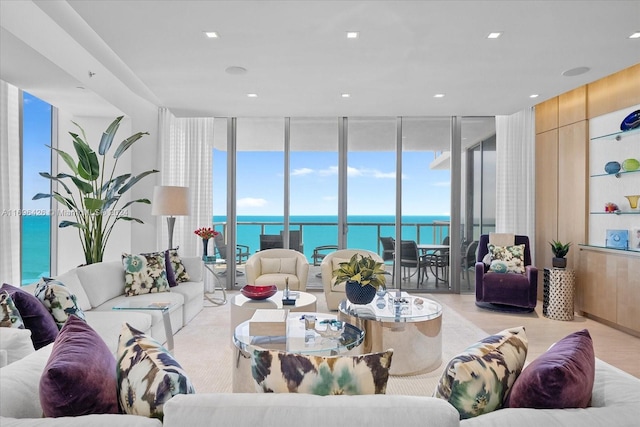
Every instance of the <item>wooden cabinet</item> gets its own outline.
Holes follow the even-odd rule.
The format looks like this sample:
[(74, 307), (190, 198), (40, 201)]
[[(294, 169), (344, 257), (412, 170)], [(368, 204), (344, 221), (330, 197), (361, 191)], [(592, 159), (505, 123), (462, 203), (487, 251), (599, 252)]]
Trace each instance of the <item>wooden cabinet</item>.
[(586, 246), (580, 246), (576, 285), (576, 307), (579, 312), (608, 322), (613, 325), (619, 326), (635, 335), (640, 336), (640, 253), (618, 251), (609, 249)]

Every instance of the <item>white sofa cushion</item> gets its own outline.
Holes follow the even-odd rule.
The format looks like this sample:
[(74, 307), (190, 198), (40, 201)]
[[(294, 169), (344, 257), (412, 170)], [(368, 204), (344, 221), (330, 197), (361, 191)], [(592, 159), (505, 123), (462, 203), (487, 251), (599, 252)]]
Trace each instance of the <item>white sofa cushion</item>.
[(140, 416), (115, 414), (100, 414), (96, 415), (88, 415), (77, 417), (68, 417), (50, 418), (44, 419), (40, 418), (34, 419), (20, 419), (0, 417), (0, 425), (3, 427), (61, 427), (111, 427), (115, 426), (124, 427), (162, 427), (162, 422), (157, 419), (153, 419)]
[(0, 350), (5, 350), (7, 359), (5, 364), (10, 364), (19, 360), (35, 351), (31, 338), (31, 331), (27, 329), (1, 327), (0, 330)]
[(124, 268), (119, 260), (118, 261), (102, 262), (76, 268), (77, 275), (84, 289), (93, 308), (97, 307), (109, 300), (124, 294), (124, 288), (125, 284), (124, 279)]
[[(0, 371), (0, 416), (4, 417), (21, 418), (38, 418), (42, 417), (42, 410), (39, 395), (39, 384), (41, 376), (54, 344), (52, 343), (15, 362), (4, 367)], [(2, 423), (3, 427), (6, 425)]]
[(83, 286), (81, 284), (75, 269), (55, 277), (55, 279), (61, 282), (70, 289), (73, 294), (75, 295), (78, 306), (84, 311), (91, 309), (91, 304)]
[(407, 427), (453, 427), (459, 425), (458, 412), (446, 402), (436, 398), (426, 397), (392, 395), (322, 396), (291, 393), (279, 394), (275, 393), (259, 394), (244, 393), (210, 394), (176, 395), (164, 405), (164, 427), (203, 426), (209, 425), (232, 426), (268, 426), (289, 427), (312, 426), (380, 426), (389, 425)]
[(145, 333), (150, 334), (151, 330), (152, 320), (151, 314), (145, 312), (129, 311), (120, 311), (116, 310), (106, 311), (92, 310), (85, 313), (87, 322), (100, 336), (105, 342), (110, 351), (115, 355), (117, 354), (118, 342), (119, 336), (124, 322), (128, 323), (135, 328)]

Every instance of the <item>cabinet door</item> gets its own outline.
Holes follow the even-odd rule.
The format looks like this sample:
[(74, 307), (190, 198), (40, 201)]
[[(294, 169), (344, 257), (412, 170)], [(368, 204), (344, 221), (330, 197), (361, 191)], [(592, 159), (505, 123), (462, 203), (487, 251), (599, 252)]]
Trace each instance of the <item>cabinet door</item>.
[[(558, 129), (536, 135), (536, 183), (536, 224), (535, 247), (535, 264), (540, 272), (545, 268), (551, 268), (551, 264), (553, 255), (548, 242), (557, 239), (558, 227), (558, 188), (557, 184), (558, 168)], [(539, 274), (538, 293), (538, 299), (542, 299), (543, 289), (543, 274)]]
[(621, 257), (618, 266), (617, 299), (617, 323), (622, 326), (632, 329), (636, 331), (640, 331), (640, 257), (627, 256)]
[(617, 288), (618, 258), (608, 253), (598, 252), (580, 249), (579, 254), (579, 266), (577, 278), (577, 303), (579, 310), (615, 323), (617, 320)]
[[(573, 242), (575, 251), (577, 244), (587, 240), (587, 190), (588, 150), (589, 144), (587, 136), (588, 130), (588, 125), (586, 121), (581, 121), (570, 125), (561, 127), (558, 136), (558, 232), (557, 239), (564, 243)], [(572, 256), (572, 250), (567, 258), (567, 267), (573, 269), (577, 256)]]

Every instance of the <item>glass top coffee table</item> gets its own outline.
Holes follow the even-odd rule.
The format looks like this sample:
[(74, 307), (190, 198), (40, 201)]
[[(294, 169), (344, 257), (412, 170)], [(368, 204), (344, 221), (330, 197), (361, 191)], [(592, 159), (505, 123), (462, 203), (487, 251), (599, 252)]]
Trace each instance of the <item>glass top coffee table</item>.
[(166, 347), (169, 352), (172, 352), (174, 347), (174, 342), (170, 314), (170, 310), (174, 304), (170, 302), (129, 301), (112, 307), (113, 310), (124, 310), (147, 311), (156, 311), (161, 313), (162, 315), (166, 338)]
[(442, 338), (441, 334), (442, 320), (442, 306), (436, 301), (420, 296), (414, 296), (402, 291), (399, 298), (394, 290), (383, 297), (374, 299), (370, 304), (362, 305), (353, 304), (346, 300), (341, 301), (338, 308), (338, 318), (354, 325), (365, 331), (365, 339), (362, 350), (363, 353), (384, 351), (389, 348), (394, 348), (393, 362), (390, 369), (390, 375), (413, 375), (432, 371), (441, 365), (442, 359)]
[[(255, 392), (254, 380), (251, 375), (251, 353), (255, 348), (286, 351), (286, 352), (310, 355), (326, 356), (346, 354), (360, 354), (360, 347), (365, 338), (365, 331), (351, 324), (337, 320), (335, 315), (320, 313), (308, 313), (294, 312), (287, 315), (286, 336), (252, 336), (249, 332), (249, 320), (242, 322), (234, 330), (233, 339), (236, 355), (234, 362), (233, 377), (233, 392)], [(311, 315), (316, 316), (315, 327), (312, 340), (307, 337), (311, 334), (306, 334), (304, 316)]]

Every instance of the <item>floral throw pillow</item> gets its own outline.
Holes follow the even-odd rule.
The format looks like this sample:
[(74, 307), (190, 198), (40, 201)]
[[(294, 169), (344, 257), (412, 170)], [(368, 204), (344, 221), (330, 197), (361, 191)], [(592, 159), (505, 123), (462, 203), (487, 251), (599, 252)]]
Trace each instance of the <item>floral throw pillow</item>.
[(168, 292), (170, 287), (167, 278), (164, 256), (160, 254), (136, 255), (123, 253), (122, 260), (125, 271), (125, 296), (131, 296), (151, 293)]
[(52, 315), (59, 329), (63, 327), (69, 316), (73, 314), (84, 320), (85, 320), (85, 314), (79, 306), (75, 295), (70, 290), (70, 289), (61, 282), (50, 278), (41, 278), (36, 287), (34, 294), (43, 304)]
[(385, 394), (393, 352), (392, 348), (384, 352), (353, 356), (311, 356), (284, 352), (273, 350), (256, 350), (252, 353), (252, 374), (256, 383), (256, 390), (260, 392), (291, 393), (303, 393), (321, 395), (340, 395)]
[(125, 323), (122, 328), (117, 351), (117, 392), (120, 405), (123, 413), (163, 419), (163, 405), (176, 394), (187, 394), (196, 393), (193, 385), (180, 365), (166, 349), (156, 341), (138, 330)]
[(177, 249), (169, 249), (168, 251), (169, 255), (169, 259), (172, 267), (175, 278), (176, 283), (186, 282), (190, 280), (190, 277), (185, 268), (179, 255)]
[[(525, 272), (524, 257), (525, 245), (523, 244), (510, 246), (497, 246), (490, 243), (488, 245), (489, 253), (491, 257), (491, 265), (489, 271), (523, 274)], [(500, 263), (495, 263), (495, 261), (503, 261)]]
[(0, 327), (4, 327), (24, 329), (24, 322), (11, 297), (5, 290), (0, 293)]
[(433, 396), (446, 400), (459, 411), (461, 420), (481, 415), (501, 408), (505, 398), (516, 379), (523, 369), (528, 349), (528, 344), (524, 327), (517, 327), (508, 329), (486, 338), (471, 346), (447, 363)]

